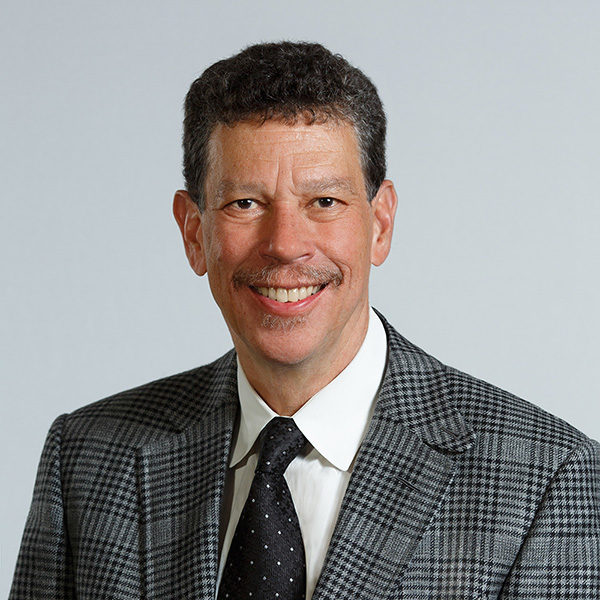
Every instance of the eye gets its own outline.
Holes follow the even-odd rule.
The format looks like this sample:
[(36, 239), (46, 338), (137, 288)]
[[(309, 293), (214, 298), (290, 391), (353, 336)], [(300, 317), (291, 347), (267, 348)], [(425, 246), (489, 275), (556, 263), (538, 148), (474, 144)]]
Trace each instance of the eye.
[(233, 202), (232, 205), (243, 210), (247, 210), (253, 207), (254, 203), (254, 201), (250, 199), (244, 198), (245, 199), (240, 199)]
[(322, 197), (324, 198), (319, 198), (315, 201), (317, 205), (321, 208), (330, 208), (334, 206), (337, 202), (335, 199), (328, 197)]

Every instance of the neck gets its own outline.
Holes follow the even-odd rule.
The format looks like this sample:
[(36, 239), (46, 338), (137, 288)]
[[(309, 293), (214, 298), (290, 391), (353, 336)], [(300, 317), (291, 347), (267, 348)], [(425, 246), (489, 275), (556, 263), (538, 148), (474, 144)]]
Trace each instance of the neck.
[(239, 359), (249, 383), (273, 411), (282, 416), (293, 416), (310, 398), (327, 385), (348, 366), (362, 345), (368, 329), (368, 311), (365, 319), (361, 319), (359, 324), (353, 323), (353, 335), (343, 344), (295, 364), (283, 364), (252, 355), (241, 348), (237, 348)]

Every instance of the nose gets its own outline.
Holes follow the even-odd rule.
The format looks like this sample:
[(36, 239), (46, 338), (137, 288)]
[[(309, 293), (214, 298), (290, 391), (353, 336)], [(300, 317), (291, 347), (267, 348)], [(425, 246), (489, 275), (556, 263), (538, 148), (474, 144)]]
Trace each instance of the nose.
[(281, 263), (288, 263), (303, 262), (311, 258), (314, 252), (310, 225), (300, 209), (291, 203), (280, 203), (274, 202), (268, 216), (263, 223), (263, 241), (261, 253), (267, 259)]

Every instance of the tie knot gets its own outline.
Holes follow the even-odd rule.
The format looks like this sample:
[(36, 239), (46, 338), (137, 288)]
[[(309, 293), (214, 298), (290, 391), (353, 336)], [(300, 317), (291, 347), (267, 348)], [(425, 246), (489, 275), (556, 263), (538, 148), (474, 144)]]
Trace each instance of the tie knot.
[(289, 418), (279, 417), (274, 417), (263, 430), (263, 439), (261, 452), (256, 470), (262, 472), (270, 472), (283, 474), (292, 460), (294, 459), (307, 442), (306, 438), (298, 428), (293, 420)]

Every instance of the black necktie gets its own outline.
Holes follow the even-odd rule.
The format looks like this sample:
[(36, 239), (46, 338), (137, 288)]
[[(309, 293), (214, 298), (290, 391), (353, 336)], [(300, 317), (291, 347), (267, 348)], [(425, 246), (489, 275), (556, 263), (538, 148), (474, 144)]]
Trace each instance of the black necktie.
[(305, 597), (306, 583), (306, 569), (304, 549), (298, 520), (289, 489), (283, 475), (289, 464), (305, 445), (307, 441), (291, 418), (276, 417), (271, 420), (263, 431), (262, 448), (250, 490), (233, 537), (223, 573), (217, 600), (266, 599), (301, 600)]

